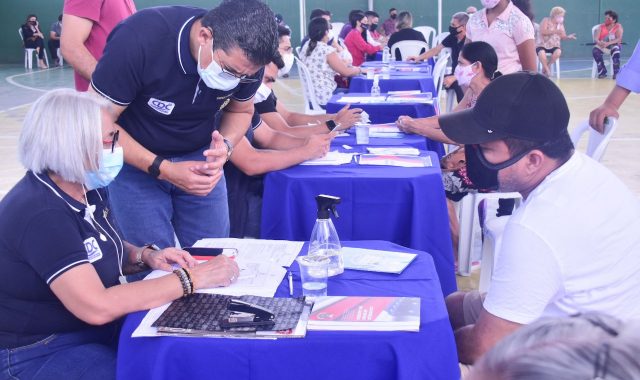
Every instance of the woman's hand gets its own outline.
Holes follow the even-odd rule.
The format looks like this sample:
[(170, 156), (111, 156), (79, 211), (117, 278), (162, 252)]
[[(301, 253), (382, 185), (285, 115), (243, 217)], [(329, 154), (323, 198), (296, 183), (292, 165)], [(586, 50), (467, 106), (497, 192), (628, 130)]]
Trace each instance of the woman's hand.
[(360, 121), (362, 109), (358, 108), (354, 108), (350, 109), (350, 105), (347, 104), (336, 114), (335, 119), (336, 124), (337, 123), (341, 125), (335, 129), (339, 131), (347, 129), (353, 126), (355, 123)]
[(197, 260), (196, 260), (187, 252), (177, 248), (171, 247), (157, 251), (150, 249), (144, 249), (142, 257), (142, 261), (152, 269), (157, 269), (167, 271), (173, 271), (172, 264), (177, 264), (184, 268), (192, 268), (199, 264)]
[(198, 265), (190, 270), (193, 284), (196, 290), (206, 288), (224, 287), (229, 285), (237, 280), (239, 275), (239, 268), (235, 260), (229, 258), (223, 255), (218, 255), (207, 261)]

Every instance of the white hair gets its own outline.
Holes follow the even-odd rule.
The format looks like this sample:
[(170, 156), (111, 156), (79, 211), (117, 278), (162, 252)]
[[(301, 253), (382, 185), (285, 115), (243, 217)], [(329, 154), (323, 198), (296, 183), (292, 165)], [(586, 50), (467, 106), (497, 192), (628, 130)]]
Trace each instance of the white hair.
[(93, 94), (83, 93), (70, 89), (57, 89), (46, 93), (33, 104), (25, 118), (18, 145), (18, 152), (21, 163), (28, 169), (36, 173), (53, 172), (57, 174), (67, 181), (79, 183), (84, 183), (86, 171), (97, 170), (100, 164), (102, 148), (102, 110), (109, 110), (110, 104), (105, 100)]
[(474, 380), (486, 379), (499, 380), (541, 380), (552, 379), (556, 380), (595, 379), (597, 375), (608, 380), (640, 379), (640, 363), (636, 358), (640, 348), (639, 336), (640, 326), (637, 322), (626, 326), (618, 319), (602, 314), (593, 313), (569, 318), (551, 318), (542, 320), (522, 328), (503, 340), (484, 356), (473, 369), (470, 378)]

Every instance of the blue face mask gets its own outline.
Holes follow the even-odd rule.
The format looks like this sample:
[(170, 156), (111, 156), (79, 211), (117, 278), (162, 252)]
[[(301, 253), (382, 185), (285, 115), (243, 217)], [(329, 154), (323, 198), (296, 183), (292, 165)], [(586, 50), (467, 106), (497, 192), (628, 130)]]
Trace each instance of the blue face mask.
[(223, 71), (222, 67), (213, 58), (213, 50), (212, 53), (212, 58), (211, 62), (207, 68), (201, 68), (200, 59), (202, 46), (200, 46), (198, 52), (197, 71), (205, 85), (210, 88), (225, 91), (233, 90), (240, 82), (240, 78), (237, 78)]
[(113, 149), (104, 149), (102, 153), (102, 163), (97, 171), (93, 171), (85, 173), (85, 187), (89, 190), (108, 186), (115, 178), (120, 171), (123, 165), (123, 147), (117, 147)]

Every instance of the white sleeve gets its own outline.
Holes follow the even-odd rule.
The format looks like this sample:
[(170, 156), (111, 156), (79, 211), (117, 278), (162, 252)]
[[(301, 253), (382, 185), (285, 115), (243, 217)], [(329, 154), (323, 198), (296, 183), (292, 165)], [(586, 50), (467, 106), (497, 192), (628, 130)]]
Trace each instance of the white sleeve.
[(517, 223), (508, 223), (504, 231), (502, 245), (496, 256), (496, 262), (489, 290), (483, 306), (491, 314), (509, 321), (521, 324), (528, 324), (539, 318), (548, 305), (560, 297), (564, 291), (561, 270), (552, 249), (545, 241), (533, 231)]

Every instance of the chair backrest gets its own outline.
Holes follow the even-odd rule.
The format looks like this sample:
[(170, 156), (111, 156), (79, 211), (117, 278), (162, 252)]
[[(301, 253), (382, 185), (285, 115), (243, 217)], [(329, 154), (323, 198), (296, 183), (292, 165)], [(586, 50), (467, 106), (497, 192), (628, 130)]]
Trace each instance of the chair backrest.
[[(438, 45), (441, 44), (444, 39), (449, 36), (450, 32), (443, 32), (439, 34), (435, 37), (433, 48), (434, 47)], [(437, 56), (439, 60), (439, 58), (448, 51), (450, 57), (451, 53), (451, 48), (444, 47)]]
[(296, 46), (298, 47), (295, 47), (296, 56), (299, 57), (300, 57), (300, 54), (301, 46)]
[(592, 37), (592, 41), (595, 42), (597, 41), (598, 31), (600, 27), (600, 24), (599, 24), (592, 26), (592, 34), (591, 32)]
[(21, 26), (18, 30), (19, 35), (21, 40), (23, 44), (24, 47), (24, 40), (22, 28)]
[(342, 22), (331, 22), (333, 34), (336, 36), (338, 36), (344, 25), (344, 23)]
[(435, 46), (434, 42), (435, 42), (436, 31), (433, 27), (427, 26), (419, 26), (414, 28), (416, 30), (422, 33), (429, 47), (431, 47)]
[(450, 53), (446, 52), (439, 57), (434, 66), (432, 73), (434, 84), (434, 88), (437, 93), (432, 96), (437, 97), (440, 92), (440, 88), (442, 87), (443, 80), (446, 68), (446, 66), (450, 56)]
[(317, 101), (310, 73), (306, 66), (298, 57), (294, 57), (298, 68), (298, 71), (303, 89), (303, 95), (305, 103), (305, 113), (310, 114), (321, 114), (326, 113), (320, 106)]
[(604, 129), (604, 133), (602, 135), (594, 129), (590, 127), (588, 120), (582, 122), (574, 129), (570, 132), (571, 139), (575, 146), (576, 146), (585, 132), (589, 132), (586, 154), (595, 160), (600, 161), (606, 150), (608, 144), (613, 134), (617, 127), (617, 119), (608, 116)]
[(406, 60), (407, 57), (412, 56), (417, 56), (421, 54), (422, 49), (428, 50), (429, 48), (426, 42), (415, 40), (405, 40), (397, 42), (391, 47), (390, 51), (392, 57), (396, 57), (395, 56), (396, 49), (399, 50), (402, 60)]

